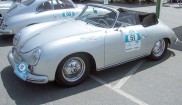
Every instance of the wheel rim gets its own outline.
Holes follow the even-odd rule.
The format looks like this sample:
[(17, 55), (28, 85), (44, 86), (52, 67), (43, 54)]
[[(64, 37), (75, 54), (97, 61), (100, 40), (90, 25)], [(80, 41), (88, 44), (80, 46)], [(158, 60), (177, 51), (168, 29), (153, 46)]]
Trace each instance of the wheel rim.
[(162, 55), (164, 51), (166, 46), (165, 47), (165, 43), (164, 39), (162, 39), (157, 42), (156, 43), (153, 49), (153, 54), (158, 57), (159, 56), (161, 56)]
[(62, 73), (65, 80), (66, 79), (68, 81), (73, 82), (79, 80), (83, 75), (85, 71), (85, 63), (81, 58), (77, 57), (72, 57), (74, 58), (71, 58), (65, 62), (64, 66), (63, 67)]

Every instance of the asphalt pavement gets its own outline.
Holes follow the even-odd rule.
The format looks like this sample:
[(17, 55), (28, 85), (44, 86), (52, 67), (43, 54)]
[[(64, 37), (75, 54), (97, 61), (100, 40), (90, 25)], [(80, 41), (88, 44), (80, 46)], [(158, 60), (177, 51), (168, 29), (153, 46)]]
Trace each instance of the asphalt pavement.
[[(87, 80), (78, 86), (70, 88), (62, 87), (53, 82), (46, 84), (41, 85), (28, 83), (21, 80), (13, 73), (13, 69), (8, 62), (7, 58), (7, 54), (12, 47), (12, 36), (0, 36), (0, 101), (0, 105), (37, 105), (41, 104), (50, 105), (181, 105), (182, 101), (182, 91), (181, 93), (182, 85), (182, 68), (181, 64), (182, 54), (182, 44), (172, 45), (172, 47), (168, 49), (166, 56), (161, 60), (157, 61), (150, 61), (145, 58), (139, 59), (132, 62), (108, 69), (103, 71), (92, 73)], [(172, 4), (167, 7), (163, 7), (161, 13), (160, 19), (174, 30), (178, 38), (182, 41), (182, 23), (181, 19), (182, 15), (182, 8), (175, 8), (179, 5), (176, 4)], [(138, 6), (138, 4), (133, 5), (129, 4), (127, 5), (118, 5), (123, 7), (135, 10), (153, 12), (151, 11), (155, 11), (155, 5), (151, 4)]]

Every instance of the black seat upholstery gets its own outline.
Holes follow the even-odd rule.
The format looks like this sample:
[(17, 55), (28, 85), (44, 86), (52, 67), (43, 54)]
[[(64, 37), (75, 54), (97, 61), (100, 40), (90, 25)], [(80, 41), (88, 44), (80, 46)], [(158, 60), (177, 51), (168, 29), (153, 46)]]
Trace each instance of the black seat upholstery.
[(139, 20), (138, 13), (133, 11), (125, 10), (121, 8), (118, 9), (118, 10), (120, 13), (118, 19), (118, 21), (125, 23), (131, 24), (132, 25), (136, 25), (140, 23)]
[(51, 4), (49, 2), (45, 2), (44, 5), (44, 9), (47, 9), (45, 10), (51, 9)]
[(151, 13), (149, 14), (143, 15), (139, 15), (141, 25), (144, 25), (142, 26), (146, 27), (157, 24), (158, 22), (158, 20), (155, 13)]

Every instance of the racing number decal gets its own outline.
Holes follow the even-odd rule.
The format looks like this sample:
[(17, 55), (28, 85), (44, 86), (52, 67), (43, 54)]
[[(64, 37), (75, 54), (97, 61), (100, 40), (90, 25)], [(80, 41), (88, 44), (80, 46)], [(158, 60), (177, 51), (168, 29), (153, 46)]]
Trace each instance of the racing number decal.
[(25, 63), (24, 65), (23, 63), (19, 65), (19, 70), (23, 72), (26, 68)]
[(125, 38), (125, 51), (128, 52), (136, 50), (139, 50), (141, 47), (141, 36), (138, 32), (131, 30), (130, 30), (128, 34), (124, 36)]
[(137, 38), (136, 37), (135, 35), (129, 35), (131, 41), (133, 41)]
[(72, 16), (71, 13), (72, 12), (66, 12), (66, 14), (65, 12), (66, 16)]
[(75, 15), (75, 13), (70, 11), (68, 11), (63, 13), (62, 12), (62, 17), (74, 17)]
[(19, 77), (24, 80), (26, 80), (29, 74), (28, 70), (28, 66), (27, 63), (23, 62), (21, 64), (17, 64), (15, 69), (14, 70), (15, 74)]

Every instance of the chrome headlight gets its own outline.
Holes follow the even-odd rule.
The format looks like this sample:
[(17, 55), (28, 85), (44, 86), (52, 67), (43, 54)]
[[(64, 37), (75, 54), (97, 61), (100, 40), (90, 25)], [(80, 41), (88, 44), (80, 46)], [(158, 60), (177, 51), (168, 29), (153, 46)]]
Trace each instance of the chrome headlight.
[(33, 66), (37, 64), (40, 58), (41, 52), (42, 51), (38, 48), (36, 49), (35, 49), (29, 59), (29, 64)]
[(19, 33), (15, 35), (13, 39), (13, 45), (16, 45), (18, 42), (20, 38), (20, 33)]

